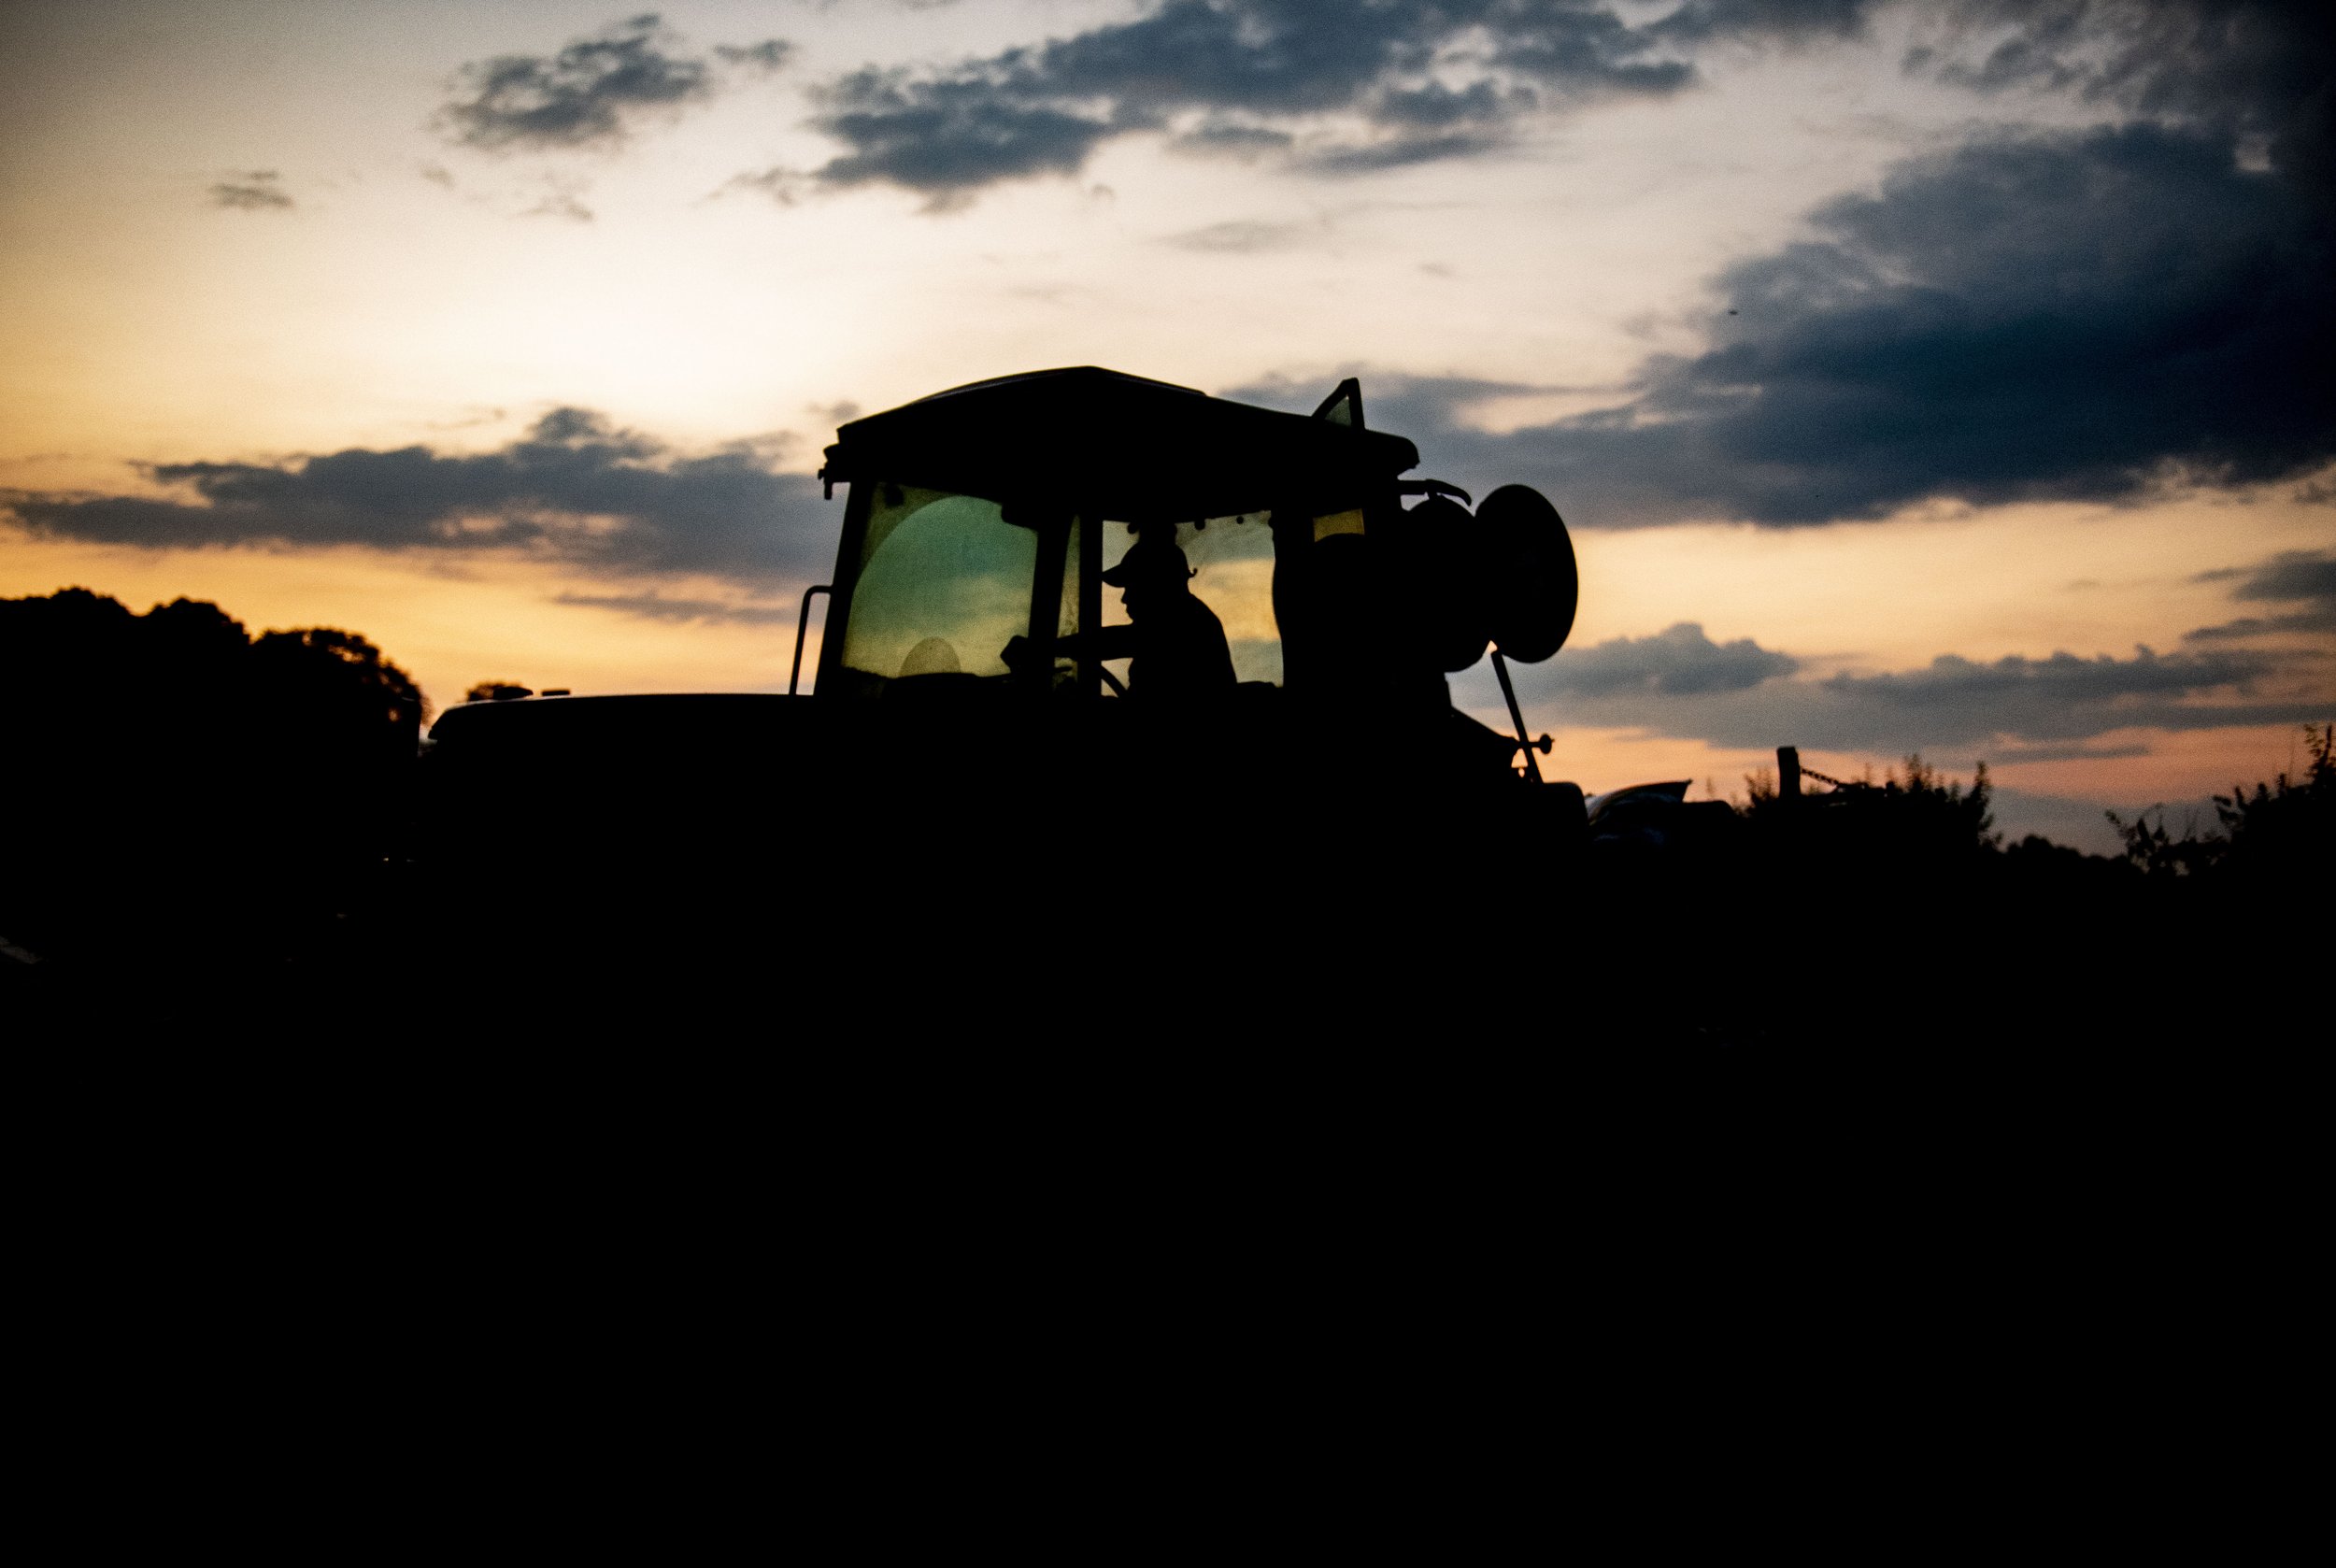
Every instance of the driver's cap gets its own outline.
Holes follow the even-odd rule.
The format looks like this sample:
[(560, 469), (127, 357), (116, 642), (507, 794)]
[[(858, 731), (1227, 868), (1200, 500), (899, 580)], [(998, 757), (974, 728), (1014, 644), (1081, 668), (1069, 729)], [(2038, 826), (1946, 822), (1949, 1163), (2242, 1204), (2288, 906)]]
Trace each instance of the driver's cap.
[(1188, 580), (1193, 574), (1181, 549), (1175, 542), (1172, 535), (1139, 534), (1118, 563), (1101, 573), (1102, 583), (1121, 588), (1136, 581)]

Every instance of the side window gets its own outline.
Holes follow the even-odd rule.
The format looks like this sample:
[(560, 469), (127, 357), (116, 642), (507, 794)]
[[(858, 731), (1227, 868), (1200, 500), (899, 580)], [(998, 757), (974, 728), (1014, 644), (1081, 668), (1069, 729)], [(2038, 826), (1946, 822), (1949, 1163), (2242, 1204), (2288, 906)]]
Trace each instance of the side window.
[[(1282, 644), (1273, 607), (1274, 535), (1265, 512), (1258, 512), (1175, 525), (1175, 539), (1193, 573), (1189, 589), (1222, 622), (1238, 680), (1281, 684), (1283, 677)], [(1101, 557), (1105, 569), (1118, 563), (1133, 540), (1133, 531), (1124, 523), (1107, 521), (1103, 525)], [(1126, 625), (1130, 619), (1118, 592), (1106, 587), (1102, 600), (1102, 625)], [(1128, 678), (1127, 661), (1112, 661), (1106, 665), (1123, 684)]]

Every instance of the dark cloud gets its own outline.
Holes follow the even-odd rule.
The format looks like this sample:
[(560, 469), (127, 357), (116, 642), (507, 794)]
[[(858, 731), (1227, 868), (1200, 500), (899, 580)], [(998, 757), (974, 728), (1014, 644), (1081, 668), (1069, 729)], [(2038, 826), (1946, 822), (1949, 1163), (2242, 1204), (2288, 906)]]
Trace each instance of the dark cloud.
[(2097, 713), (2135, 703), (2154, 703), (2225, 688), (2246, 689), (2272, 671), (2272, 662), (2262, 656), (2232, 653), (2160, 655), (2144, 646), (2129, 660), (2103, 654), (2087, 659), (2063, 651), (2040, 660), (2013, 655), (1987, 663), (1942, 654), (1921, 670), (1872, 675), (1840, 674), (1816, 684), (1827, 692), (1860, 704), (1955, 716), (1951, 721), (1966, 725), (1988, 721), (2003, 731), (2042, 738), (2066, 738), (2094, 730), (2064, 727), (2058, 716), (2079, 710)]
[(1301, 166), (1316, 172), (1334, 175), (1363, 174), (1486, 152), (1501, 145), (1506, 138), (1496, 131), (1455, 131), (1432, 135), (1400, 135), (1367, 142), (1327, 146), (1309, 150), (1299, 159)]
[(1745, 691), (1773, 677), (1792, 675), (1799, 667), (1799, 661), (1744, 638), (1723, 644), (1712, 642), (1699, 623), (1680, 622), (1659, 634), (1642, 638), (1620, 637), (1590, 647), (1564, 649), (1537, 672), (1536, 687), (1543, 691), (1591, 698), (1609, 698), (1628, 693), (1692, 694)]
[(1910, 51), (1905, 66), (1988, 94), (2018, 88), (2052, 90), (2222, 141), (2241, 163), (2275, 174), (2325, 220), (2336, 198), (2336, 8), (2286, 0), (1955, 0), (1954, 4), (1918, 14), (1939, 33), (1935, 41)]
[(10, 492), (1, 497), (18, 523), (36, 535), (157, 549), (239, 546), (315, 547), (348, 545), (412, 552), (514, 551), (610, 575), (712, 574), (748, 584), (798, 583), (832, 566), (836, 518), (807, 477), (772, 472), (770, 446), (743, 443), (701, 455), (684, 455), (588, 410), (562, 408), (546, 415), (525, 435), (494, 452), (448, 455), (419, 446), (392, 449), (356, 449), (275, 464), (202, 462), (154, 465), (152, 478), (192, 491), (196, 500)]
[(1437, 130), (1461, 125), (1497, 121), (1511, 113), (1533, 107), (1539, 96), (1527, 89), (1498, 90), (1490, 81), (1478, 80), (1459, 93), (1433, 80), (1418, 88), (1383, 93), (1374, 106), (1375, 118), (1391, 125)]
[(2241, 575), (2240, 585), (2231, 592), (2234, 599), (2253, 601), (2315, 601), (2336, 608), (2336, 554), (2291, 550)]
[[(1520, 697), (1533, 705), (1534, 722), (1631, 729), (1751, 749), (1789, 744), (1828, 750), (1885, 753), (1939, 749), (2036, 761), (2124, 728), (2189, 730), (2314, 721), (2336, 716), (2321, 659), (2228, 650), (2162, 654), (2143, 647), (2130, 658), (2072, 655), (1981, 661), (1944, 654), (1921, 669), (1873, 674), (1843, 673), (1819, 680), (1784, 678), (1797, 662), (1748, 641), (1712, 645), (1696, 626), (1682, 626), (1654, 637), (1599, 644), (1570, 666), (1566, 651), (1541, 665), (1516, 667)], [(1458, 695), (1468, 706), (1491, 707), (1500, 702), (1486, 679), (1471, 671)]]
[[(1071, 174), (1082, 167), (1094, 147), (1119, 129), (1110, 121), (1037, 102), (1018, 101), (980, 78), (919, 81), (904, 72), (867, 69), (821, 89), (819, 127), (853, 150), (815, 171), (815, 181), (832, 188), (882, 182), (919, 192), (936, 211), (960, 205), (976, 189), (1003, 179), (1044, 173)], [(774, 169), (757, 178), (781, 175)]]
[[(1879, 517), (1920, 502), (2142, 501), (2177, 483), (2240, 485), (2308, 477), (2336, 457), (2336, 217), (2330, 154), (2336, 102), (2336, 11), (2245, 4), (2011, 4), (1969, 0), (1921, 13), (1947, 36), (1912, 65), (1993, 91), (2018, 81), (2056, 83), (2144, 118), (2087, 131), (2005, 134), (1897, 164), (1876, 192), (1836, 199), (1811, 213), (1809, 237), (1719, 274), (1713, 341), (1703, 353), (1648, 358), (1613, 406), (1495, 436), (1474, 427), (1472, 406), (1524, 390), (1461, 378), (1380, 378), (1370, 389), (1375, 421), (1418, 440), (1428, 470), (1474, 488), (1514, 479), (1543, 487), (1578, 526), (1630, 526), (1712, 517), (1787, 526)], [(1711, 4), (1678, 8), (1648, 30), (1680, 37), (1743, 36), (1788, 42), (1856, 31), (1868, 7)]]
[(1682, 59), (1652, 60), (1642, 58), (1660, 41), (1654, 30), (1633, 28), (1606, 7), (1558, 6), (1500, 7), (1503, 13), (1492, 32), (1494, 62), (1575, 97), (1617, 92), (1663, 97), (1688, 86), (1696, 78), (1693, 66)]
[[(576, 39), (549, 56), (506, 55), (464, 65), (454, 79), (453, 95), (438, 113), (436, 126), (449, 139), (476, 149), (537, 150), (619, 145), (645, 116), (672, 112), (712, 96), (718, 81), (709, 60), (681, 52), (656, 15), (648, 13), (612, 25), (594, 36)], [(747, 46), (716, 46), (713, 56), (723, 64), (760, 75), (783, 66), (792, 50), (784, 40), (772, 39)]]
[(2336, 45), (2336, 17), (2328, 7), (2276, 0), (1957, 0), (1917, 13), (1936, 36), (1909, 52), (1905, 68), (1987, 93), (2028, 87), (2074, 93), (2087, 100), (2147, 116), (2203, 125), (2227, 135), (2253, 133), (2276, 139), (2273, 162), (2318, 164), (2324, 177), (2332, 106), (2328, 97), (2329, 57)]
[(213, 205), (238, 210), (280, 210), (294, 207), (293, 198), (282, 189), (278, 173), (274, 170), (255, 170), (234, 174), (210, 187), (209, 195)]
[(1697, 42), (1716, 38), (1745, 37), (1786, 43), (1860, 36), (1870, 15), (1885, 7), (1881, 0), (1687, 0), (1648, 29), (1659, 36)]
[(2236, 581), (2230, 596), (2239, 601), (2293, 605), (2301, 606), (2280, 615), (2246, 617), (2189, 632), (2188, 641), (2226, 641), (2275, 634), (2336, 633), (2336, 552), (2286, 551), (2253, 568), (2234, 568), (2202, 574), (2199, 581)]
[(1419, 440), (1428, 467), (1462, 484), (1518, 480), (1545, 488), (1574, 523), (1596, 527), (1718, 518), (1787, 525), (1876, 517), (1924, 499), (2123, 501), (2145, 498), (2173, 479), (2239, 485), (2300, 476), (2336, 457), (2336, 226), (2288, 179), (2237, 167), (2229, 143), (2207, 134), (2144, 124), (2072, 135), (1997, 139), (1900, 165), (1876, 195), (1841, 198), (1812, 216), (1816, 237), (1730, 267), (1717, 282), (1730, 307), (1705, 353), (1652, 358), (1639, 368), (1636, 396), (1617, 406), (1496, 436), (1469, 427), (1468, 406), (1501, 390), (1468, 379), (1395, 378), (1373, 387), (1375, 419)]
[[(1714, 39), (1785, 39), (1852, 30), (1862, 5), (1701, 4), (1652, 23), (1634, 23), (1600, 0), (1164, 0), (1135, 19), (932, 70), (865, 68), (824, 86), (815, 124), (847, 149), (810, 178), (832, 188), (887, 183), (923, 194), (929, 207), (947, 208), (1004, 179), (1077, 171), (1103, 141), (1136, 131), (1166, 131), (1183, 150), (1258, 153), (1295, 147), (1305, 167), (1346, 173), (1480, 152), (1503, 144), (1520, 115), (1611, 95), (1667, 95), (1697, 79), (1687, 50)], [(1338, 129), (1360, 121), (1369, 134), (1352, 141)]]

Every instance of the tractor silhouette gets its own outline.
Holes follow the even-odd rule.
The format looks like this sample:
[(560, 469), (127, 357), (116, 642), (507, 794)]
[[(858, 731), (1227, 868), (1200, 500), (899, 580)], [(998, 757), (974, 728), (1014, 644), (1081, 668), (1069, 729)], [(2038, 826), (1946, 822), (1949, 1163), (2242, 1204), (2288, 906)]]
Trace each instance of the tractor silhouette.
[[(1581, 791), (1543, 778), (1505, 665), (1548, 658), (1566, 640), (1578, 595), (1573, 550), (1557, 511), (1532, 490), (1507, 485), (1474, 506), (1458, 486), (1416, 478), (1413, 442), (1366, 426), (1360, 387), (1346, 380), (1308, 418), (1090, 366), (1027, 373), (957, 388), (842, 425), (819, 477), (845, 498), (833, 578), (805, 594), (789, 694), (526, 697), (454, 706), (433, 727), (415, 859), (439, 935), (469, 963), (824, 965), (824, 973), (944, 983), (1018, 995), (1032, 962), (1075, 972), (1104, 949), (1156, 971), (1229, 939), (1285, 954), (1362, 953), (1380, 933), (1508, 907), (1560, 875), (1585, 837)], [(1446, 678), (1490, 649), (1515, 729), (1504, 735), (1452, 707)], [(807, 692), (801, 666), (809, 615), (819, 594), (830, 602)]]

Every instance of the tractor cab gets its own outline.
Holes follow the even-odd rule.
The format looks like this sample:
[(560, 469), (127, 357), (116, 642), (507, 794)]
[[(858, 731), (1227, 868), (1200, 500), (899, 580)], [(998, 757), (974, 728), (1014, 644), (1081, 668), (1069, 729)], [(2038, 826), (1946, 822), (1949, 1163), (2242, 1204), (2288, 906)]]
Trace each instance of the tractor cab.
[[(1375, 723), (1426, 718), (1451, 733), (1446, 674), (1473, 665), (1497, 639), (1510, 657), (1545, 658), (1565, 638), (1575, 595), (1573, 553), (1556, 512), (1531, 492), (1508, 486), (1473, 514), (1457, 486), (1403, 477), (1419, 463), (1412, 441), (1367, 428), (1359, 384), (1344, 381), (1310, 418), (1098, 368), (1078, 366), (976, 382), (843, 425), (820, 478), (849, 492), (814, 691), (823, 700), (1174, 706), (1188, 722), (1213, 705), (1369, 711)], [(1516, 741), (1475, 747), (1506, 775), (1516, 763)]]

